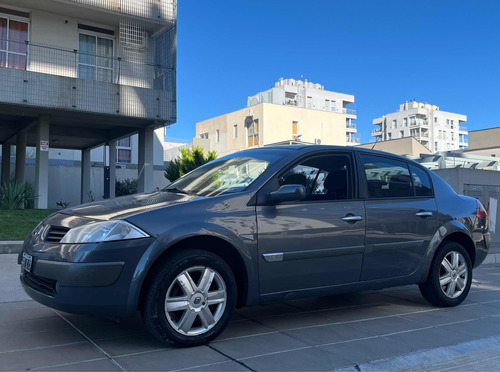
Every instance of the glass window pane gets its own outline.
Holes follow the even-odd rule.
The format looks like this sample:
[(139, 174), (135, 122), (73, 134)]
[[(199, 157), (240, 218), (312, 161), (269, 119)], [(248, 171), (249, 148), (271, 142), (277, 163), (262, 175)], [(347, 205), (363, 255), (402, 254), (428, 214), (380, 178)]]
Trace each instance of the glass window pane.
[(127, 138), (123, 138), (118, 141), (117, 146), (124, 147), (130, 147), (130, 137), (125, 137)]
[(79, 37), (79, 63), (83, 63), (93, 65), (97, 62), (95, 60), (96, 48), (96, 37), (88, 35), (80, 34)]
[(433, 195), (431, 183), (429, 177), (426, 172), (422, 169), (413, 165), (410, 165), (410, 168), (415, 189), (416, 196), (431, 196)]
[(82, 65), (79, 65), (79, 72), (78, 76), (79, 78), (95, 80), (96, 68), (94, 67)]
[(28, 24), (24, 22), (21, 22), (10, 20), (9, 25), (9, 51), (26, 54), (27, 47), (26, 42), (28, 39)]
[(112, 70), (107, 69), (97, 68), (97, 80), (103, 82), (107, 82), (111, 83), (112, 81)]
[(3, 52), (0, 52), (0, 67), (6, 67), (7, 53)]
[(24, 70), (26, 69), (26, 65), (27, 59), (26, 55), (9, 54), (8, 57), (8, 67), (10, 68)]
[(112, 68), (113, 66), (113, 59), (112, 61), (113, 53), (113, 40), (100, 38), (97, 38), (97, 55), (99, 56), (97, 59), (97, 66)]
[(7, 19), (3, 18), (0, 18), (0, 50), (6, 50), (7, 46)]
[(406, 162), (388, 158), (370, 155), (361, 154), (361, 158), (363, 163), (367, 180), (368, 191), (369, 197), (375, 198), (394, 197), (404, 197), (413, 196), (411, 180)]
[(118, 149), (117, 152), (117, 162), (124, 163), (130, 163), (131, 161), (131, 150), (125, 149)]

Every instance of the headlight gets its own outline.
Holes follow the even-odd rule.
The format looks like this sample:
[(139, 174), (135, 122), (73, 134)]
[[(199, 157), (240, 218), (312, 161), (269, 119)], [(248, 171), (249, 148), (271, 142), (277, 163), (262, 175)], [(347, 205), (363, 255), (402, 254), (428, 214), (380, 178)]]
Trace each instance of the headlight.
[(63, 243), (94, 243), (108, 241), (112, 241), (134, 239), (149, 237), (149, 235), (143, 231), (127, 222), (123, 221), (107, 221), (103, 222), (93, 223), (70, 229), (60, 242)]

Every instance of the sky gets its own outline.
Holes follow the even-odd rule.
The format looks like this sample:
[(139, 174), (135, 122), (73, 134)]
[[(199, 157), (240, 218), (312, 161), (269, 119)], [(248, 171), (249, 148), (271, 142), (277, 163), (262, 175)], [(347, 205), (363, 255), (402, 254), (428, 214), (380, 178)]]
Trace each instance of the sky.
[(500, 126), (500, 1), (496, 0), (422, 0), (416, 1), (391, 0), (178, 0), (177, 57), (177, 123), (167, 128), (167, 138), (193, 138), (196, 122), (244, 108), (248, 97), (270, 88), (281, 78), (303, 79), (324, 85), (326, 90), (355, 95), (358, 133), (362, 144), (371, 141), (372, 119), (398, 110), (400, 103), (414, 99), (439, 106), (441, 110), (468, 115), (466, 127), (471, 130)]

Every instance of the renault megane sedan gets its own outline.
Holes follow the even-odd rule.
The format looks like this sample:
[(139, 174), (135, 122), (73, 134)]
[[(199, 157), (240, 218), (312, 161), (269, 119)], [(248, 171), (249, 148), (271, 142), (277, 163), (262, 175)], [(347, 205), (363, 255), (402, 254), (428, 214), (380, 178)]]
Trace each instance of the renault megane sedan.
[(175, 345), (192, 346), (208, 342), (220, 334), (229, 321), (235, 308), (286, 300), (413, 284), (418, 284), (425, 299), (437, 306), (456, 306), (465, 299), (470, 289), (473, 269), (484, 261), (490, 244), (486, 211), (477, 199), (456, 194), (448, 184), (432, 172), (408, 159), (382, 152), (350, 147), (320, 146), (280, 146), (245, 150), (213, 161), (187, 174), (160, 191), (86, 204), (55, 213), (40, 223), (26, 240), (19, 258), (21, 270), (20, 280), (27, 294), (40, 303), (61, 311), (127, 318), (141, 310), (147, 329), (158, 339)]

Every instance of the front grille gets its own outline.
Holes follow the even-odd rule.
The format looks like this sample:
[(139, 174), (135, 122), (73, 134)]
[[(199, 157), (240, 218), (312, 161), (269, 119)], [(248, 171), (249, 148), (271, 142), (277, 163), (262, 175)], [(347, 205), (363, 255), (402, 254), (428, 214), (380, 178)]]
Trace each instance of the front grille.
[(57, 281), (52, 279), (45, 278), (37, 276), (31, 273), (25, 272), (23, 277), (24, 279), (24, 283), (29, 287), (36, 291), (49, 296), (54, 297), (56, 294), (56, 285)]
[(57, 226), (50, 226), (50, 227), (47, 232), (44, 240), (47, 242), (55, 243), (59, 243), (69, 230), (69, 228)]

